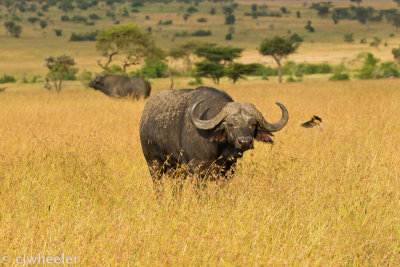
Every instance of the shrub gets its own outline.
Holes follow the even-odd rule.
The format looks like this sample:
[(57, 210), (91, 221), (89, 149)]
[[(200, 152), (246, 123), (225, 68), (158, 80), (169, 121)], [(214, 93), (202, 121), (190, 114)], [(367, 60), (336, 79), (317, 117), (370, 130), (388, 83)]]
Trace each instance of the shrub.
[(400, 73), (399, 70), (394, 63), (395, 62), (383, 62), (380, 66), (380, 71), (383, 78), (396, 78), (400, 77)]
[(87, 17), (79, 15), (75, 15), (72, 17), (72, 21), (78, 23), (87, 23), (88, 21)]
[(168, 20), (164, 21), (160, 20), (158, 23), (158, 25), (172, 25), (173, 23), (173, 21), (172, 20)]
[(138, 7), (143, 6), (145, 1), (143, 0), (132, 0), (131, 2), (131, 6), (134, 7)]
[(42, 29), (46, 28), (47, 26), (47, 21), (43, 20), (40, 20), (39, 24)]
[(203, 17), (196, 20), (200, 23), (204, 23), (208, 21), (206, 18)]
[(190, 35), (193, 36), (208, 36), (212, 35), (212, 32), (209, 30), (198, 30), (194, 32)]
[(25, 83), (36, 83), (40, 77), (41, 76), (33, 76), (31, 80), (27, 80), (29, 79), (25, 76), (25, 73), (22, 79), (22, 82)]
[(296, 33), (293, 34), (289, 37), (290, 41), (299, 43), (304, 41), (302, 37), (301, 37)]
[(62, 16), (61, 17), (61, 21), (62, 21), (66, 22), (72, 20), (68, 17), (70, 16), (64, 15)]
[(78, 34), (74, 33), (71, 34), (69, 41), (96, 41), (96, 38), (98, 33), (99, 32), (95, 31), (94, 32)]
[(198, 12), (198, 9), (192, 6), (190, 7), (185, 11), (188, 11), (186, 12), (190, 14), (193, 13)]
[(348, 73), (339, 72), (335, 72), (329, 79), (329, 81), (337, 81), (346, 80), (350, 80), (350, 77)]
[(225, 36), (225, 40), (230, 40), (228, 41), (232, 40), (232, 35), (233, 34), (229, 33)]
[(99, 15), (95, 14), (90, 14), (89, 17), (89, 19), (94, 20), (101, 20), (101, 17)]
[(188, 32), (186, 31), (179, 31), (181, 32), (177, 32), (173, 35), (176, 37), (185, 37), (189, 36)]
[[(112, 74), (116, 74), (121, 75), (123, 74), (123, 71), (122, 67), (119, 66), (114, 64), (110, 66), (109, 69), (110, 70)], [(108, 74), (106, 70), (104, 70), (103, 73)]]
[(168, 75), (168, 65), (162, 61), (161, 60), (155, 59), (146, 58), (145, 63), (141, 68), (139, 72), (142, 76), (150, 78), (160, 78), (167, 77)]
[(287, 82), (299, 82), (302, 80), (300, 79), (295, 79), (295, 78), (291, 76), (287, 78), (286, 81)]
[(227, 25), (231, 25), (235, 24), (236, 19), (234, 15), (233, 14), (229, 14), (231, 15), (226, 16), (225, 20), (225, 24)]
[(116, 18), (115, 13), (110, 10), (107, 10), (106, 12), (106, 16), (112, 18), (110, 19), (115, 19)]
[(380, 61), (379, 59), (374, 57), (372, 53), (368, 53), (366, 54), (361, 54), (357, 57), (365, 59), (364, 60), (364, 64), (358, 71), (357, 69), (358, 74), (356, 76), (357, 78), (364, 79), (371, 79), (378, 78), (379, 74), (379, 71), (377, 63)]
[(58, 36), (62, 36), (62, 29), (54, 29), (54, 31), (57, 37)]
[(195, 80), (190, 81), (189, 80), (188, 85), (194, 86), (195, 85), (203, 85), (203, 80), (199, 77), (195, 77)]
[(399, 70), (394, 63), (395, 62), (384, 62), (379, 65), (378, 66), (379, 59), (374, 57), (372, 53), (366, 53), (368, 54), (363, 54), (359, 55), (359, 57), (364, 58), (364, 64), (358, 71), (357, 69), (357, 73), (356, 77), (362, 79), (374, 79), (385, 78), (400, 77), (400, 73)]
[(85, 70), (81, 72), (78, 76), (78, 80), (81, 81), (81, 82), (86, 88), (90, 86), (89, 85), (93, 78), (93, 74), (90, 72)]
[(305, 29), (309, 32), (314, 32), (315, 30), (311, 25), (312, 22), (310, 20), (307, 22), (307, 26), (306, 24)]
[(347, 33), (349, 34), (345, 34), (344, 37), (344, 41), (349, 43), (354, 42), (353, 33)]
[(16, 79), (12, 76), (5, 74), (2, 75), (4, 76), (0, 77), (0, 84), (7, 83), (15, 83), (16, 81)]

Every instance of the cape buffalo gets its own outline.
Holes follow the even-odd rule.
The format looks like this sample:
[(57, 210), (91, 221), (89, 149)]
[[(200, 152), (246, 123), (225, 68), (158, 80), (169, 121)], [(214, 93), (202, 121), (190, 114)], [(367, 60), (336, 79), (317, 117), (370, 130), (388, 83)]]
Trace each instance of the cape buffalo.
[(122, 76), (116, 75), (96, 75), (92, 82), (88, 85), (96, 90), (99, 90), (105, 94), (109, 96), (120, 97), (124, 97), (128, 96), (135, 97), (138, 99), (143, 96), (145, 98), (149, 97), (151, 89), (150, 85), (147, 81), (140, 77), (134, 78), (130, 78)]
[(229, 173), (233, 174), (237, 159), (242, 157), (244, 151), (253, 148), (253, 139), (264, 142), (272, 143), (272, 133), (281, 130), (288, 121), (288, 111), (281, 103), (275, 103), (282, 109), (282, 117), (277, 123), (269, 123), (253, 104), (234, 102), (229, 95), (214, 88), (204, 87), (199, 87), (195, 89), (167, 90), (162, 91), (150, 97), (145, 106), (142, 115), (140, 125), (140, 138), (143, 152), (147, 162), (152, 179), (156, 183), (161, 179), (162, 175), (178, 166), (185, 166), (192, 173), (197, 173), (199, 177), (216, 178), (227, 177)]

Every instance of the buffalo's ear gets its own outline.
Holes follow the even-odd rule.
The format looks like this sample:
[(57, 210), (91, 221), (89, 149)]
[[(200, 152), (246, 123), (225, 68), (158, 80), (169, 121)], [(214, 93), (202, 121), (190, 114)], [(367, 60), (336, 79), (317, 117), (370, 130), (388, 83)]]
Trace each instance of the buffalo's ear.
[(273, 142), (272, 138), (273, 134), (267, 130), (260, 128), (259, 127), (256, 131), (255, 138), (258, 142), (259, 141), (270, 143), (274, 143)]
[(226, 142), (226, 134), (224, 130), (216, 130), (209, 136), (208, 141), (211, 142), (223, 143)]

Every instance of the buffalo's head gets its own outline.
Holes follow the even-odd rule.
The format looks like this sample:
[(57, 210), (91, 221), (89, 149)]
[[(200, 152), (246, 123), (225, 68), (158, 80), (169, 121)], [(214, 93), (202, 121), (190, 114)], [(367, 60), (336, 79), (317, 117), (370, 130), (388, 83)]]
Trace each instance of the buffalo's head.
[(99, 89), (103, 88), (104, 84), (105, 75), (103, 75), (97, 74), (94, 78), (90, 83), (89, 85), (92, 89), (93, 88), (97, 90), (101, 90)]
[(227, 143), (237, 151), (239, 152), (239, 156), (245, 151), (253, 148), (253, 139), (264, 142), (273, 143), (272, 137), (274, 132), (281, 130), (286, 124), (289, 118), (288, 112), (284, 105), (280, 103), (275, 103), (282, 109), (282, 117), (277, 123), (270, 123), (264, 119), (263, 115), (256, 108), (253, 104), (249, 103), (230, 102), (226, 104), (218, 115), (211, 119), (207, 120), (201, 120), (194, 115), (196, 107), (206, 99), (202, 99), (194, 104), (191, 108), (190, 112), (190, 116), (193, 123), (198, 129), (205, 130), (213, 130), (211, 134), (208, 138), (209, 142)]

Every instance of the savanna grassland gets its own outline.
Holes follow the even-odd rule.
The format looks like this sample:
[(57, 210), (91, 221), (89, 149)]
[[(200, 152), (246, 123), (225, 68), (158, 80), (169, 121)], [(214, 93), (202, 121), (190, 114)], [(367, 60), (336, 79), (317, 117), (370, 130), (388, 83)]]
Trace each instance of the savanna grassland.
[[(258, 143), (240, 159), (235, 176), (226, 185), (208, 181), (206, 189), (199, 190), (188, 179), (179, 194), (173, 194), (176, 180), (166, 180), (164, 194), (157, 199), (141, 148), (139, 137), (139, 121), (146, 100), (115, 99), (85, 87), (78, 81), (65, 81), (65, 88), (59, 93), (42, 89), (38, 83), (25, 84), (20, 81), (23, 76), (40, 75), (43, 79), (47, 71), (42, 62), (46, 56), (65, 54), (73, 56), (79, 69), (101, 72), (95, 61), (102, 56), (95, 50), (95, 42), (68, 42), (70, 34), (87, 32), (113, 25), (113, 21), (105, 16), (105, 5), (83, 11), (75, 10), (76, 14), (98, 13), (103, 19), (92, 26), (60, 21), (63, 12), (53, 7), (45, 14), (50, 24), (43, 30), (26, 22), (29, 13), (18, 14), (22, 19), (23, 31), (19, 39), (6, 35), (4, 8), (0, 20), (0, 75), (7, 73), (19, 78), (17, 83), (2, 84), (6, 89), (0, 93), (0, 265), (10, 263), (16, 265), (17, 256), (74, 256), (79, 266), (264, 266), (268, 265), (357, 266), (400, 266), (400, 100), (399, 79), (359, 80), (328, 82), (328, 75), (307, 75), (302, 82), (277, 84), (275, 76), (267, 81), (255, 76), (234, 84), (224, 78), (216, 87), (227, 92), (237, 101), (254, 103), (268, 121), (280, 119), (280, 109), (274, 104), (277, 100), (287, 107), (290, 117), (287, 127), (275, 134), (275, 146)], [(198, 11), (185, 22), (179, 7), (190, 7), (182, 3), (146, 5), (128, 17), (117, 16), (121, 24), (134, 22), (144, 29), (151, 27), (157, 45), (166, 49), (191, 38), (173, 38), (174, 31), (210, 29), (214, 34), (200, 40), (246, 48), (240, 61), (273, 64), (272, 58), (261, 57), (256, 50), (262, 39), (280, 34), (298, 33), (305, 38), (297, 53), (289, 56), (289, 60), (336, 64), (345, 60), (352, 68), (357, 64), (356, 57), (361, 52), (371, 52), (382, 60), (393, 60), (391, 50), (400, 45), (400, 33), (391, 25), (383, 21), (371, 23), (370, 28), (355, 21), (341, 21), (335, 26), (330, 18), (320, 18), (301, 1), (265, 1), (271, 11), (285, 6), (292, 12), (280, 18), (260, 17), (256, 20), (241, 14), (250, 10), (250, 2), (239, 2), (233, 41), (224, 41), (228, 29), (218, 4), (201, 2)], [(302, 128), (298, 126), (315, 114), (323, 118), (323, 130)], [(360, 5), (378, 8), (396, 8), (394, 1), (365, 1)], [(151, 79), (153, 94), (169, 87), (169, 79)], [(358, 42), (363, 37), (370, 41), (375, 36), (381, 37), (383, 43), (378, 49)], [(188, 88), (189, 77), (176, 77), (175, 88)], [(355, 43), (344, 43), (344, 33), (354, 33)], [(304, 25), (311, 19), (316, 33), (305, 32)], [(172, 19), (174, 23), (168, 26), (157, 25), (158, 21)], [(334, 6), (350, 6), (350, 1), (334, 1)], [(52, 31), (57, 28), (63, 28), (63, 36), (57, 38)], [(207, 14), (212, 6), (218, 7), (216, 16)], [(199, 17), (209, 18), (205, 24), (196, 23)], [(301, 10), (302, 18), (296, 19), (296, 10)], [(216, 86), (208, 79), (204, 79), (205, 85)], [(115, 13), (120, 14), (122, 6), (117, 6)]]
[[(386, 265), (395, 266), (400, 264), (400, 220), (398, 214), (400, 207), (400, 146), (399, 131), (400, 93), (397, 80), (376, 81), (318, 82), (287, 84), (269, 84), (264, 81), (246, 81), (234, 86), (224, 82), (220, 87), (238, 100), (254, 103), (267, 119), (273, 121), (279, 119), (279, 108), (272, 103), (279, 99), (289, 110), (291, 119), (286, 127), (275, 135), (275, 146), (258, 144), (241, 159), (235, 177), (223, 187), (209, 182), (207, 190), (197, 194), (188, 180), (179, 196), (173, 196), (171, 181), (166, 183), (166, 191), (161, 199), (155, 199), (152, 183), (140, 146), (138, 129), (141, 112), (145, 102), (113, 99), (91, 90), (82, 91), (78, 86), (71, 85), (61, 94), (47, 92), (31, 85), (22, 86), (17, 90), (2, 93), (0, 100), (0, 191), (0, 251), (13, 257), (24, 254), (57, 256), (62, 254), (78, 256), (80, 265), (237, 265), (307, 264), (316, 265)], [(300, 128), (299, 124), (315, 113), (324, 118), (324, 131)]]
[[(339, 64), (343, 62), (350, 67), (357, 65), (357, 55), (362, 52), (371, 52), (382, 60), (394, 60), (390, 50), (398, 48), (400, 41), (400, 32), (384, 18), (379, 22), (371, 22), (363, 25), (356, 20), (341, 20), (335, 25), (330, 15), (319, 17), (315, 9), (309, 9), (313, 2), (301, 1), (239, 1), (234, 13), (236, 20), (235, 25), (224, 25), (225, 17), (222, 11), (222, 7), (229, 4), (202, 2), (197, 6), (198, 12), (192, 13), (186, 22), (183, 17), (187, 9), (195, 5), (189, 4), (174, 2), (168, 4), (158, 3), (146, 4), (142, 7), (137, 7), (138, 13), (130, 12), (128, 17), (123, 16), (123, 9), (132, 10), (129, 4), (116, 4), (111, 8), (103, 2), (86, 10), (75, 9), (69, 12), (64, 12), (56, 7), (52, 7), (39, 18), (48, 21), (48, 26), (42, 30), (38, 22), (33, 25), (26, 20), (30, 17), (37, 17), (37, 12), (17, 12), (17, 16), (22, 20), (15, 22), (23, 27), (20, 38), (11, 38), (3, 25), (12, 16), (6, 13), (4, 6), (0, 11), (0, 49), (1, 53), (0, 68), (0, 74), (5, 73), (14, 75), (20, 79), (25, 75), (29, 78), (34, 75), (40, 75), (43, 79), (46, 72), (43, 62), (45, 57), (66, 54), (74, 58), (79, 69), (97, 72), (101, 70), (97, 64), (97, 60), (101, 58), (101, 53), (96, 51), (95, 42), (86, 41), (82, 42), (69, 42), (72, 33), (82, 34), (104, 29), (117, 23), (121, 24), (136, 23), (146, 32), (151, 27), (151, 34), (160, 48), (168, 49), (190, 39), (244, 48), (241, 59), (236, 60), (247, 63), (260, 63), (275, 66), (274, 60), (270, 57), (262, 57), (257, 50), (262, 40), (278, 35), (289, 36), (295, 33), (299, 34), (304, 40), (297, 52), (288, 58), (299, 63), (304, 62)], [(259, 17), (255, 19), (244, 14), (251, 12), (251, 3), (256, 3), (260, 7), (266, 3), (268, 12), (280, 12), (280, 7), (286, 7), (289, 13), (278, 17)], [(61, 16), (66, 15), (71, 18), (76, 15), (87, 17), (91, 14), (96, 14), (102, 19), (94, 21), (94, 25), (87, 25), (70, 21), (61, 21)], [(396, 3), (390, 0), (364, 1), (360, 5), (366, 7), (371, 6), (377, 10), (397, 8)], [(213, 31), (211, 36), (197, 37), (174, 37), (175, 33), (185, 31), (190, 33), (200, 29)], [(345, 1), (333, 1), (333, 7), (349, 7), (356, 4), (347, 0)], [(383, 40), (378, 48), (371, 47), (370, 43), (375, 36)], [(343, 36), (350, 33), (354, 34), (354, 43), (344, 43)], [(310, 19), (316, 32), (309, 32), (304, 28)], [(225, 36), (233, 26), (233, 41), (226, 41)], [(172, 25), (159, 25), (159, 21), (172, 20)], [(54, 34), (54, 29), (62, 29), (62, 36), (58, 37)], [(115, 14), (115, 20), (107, 16), (108, 10)], [(209, 10), (214, 7), (216, 11), (216, 15), (211, 15)], [(196, 20), (200, 18), (206, 18), (206, 22), (201, 23)], [(300, 19), (295, 16), (298, 10), (301, 15)], [(364, 38), (367, 43), (359, 43)]]

